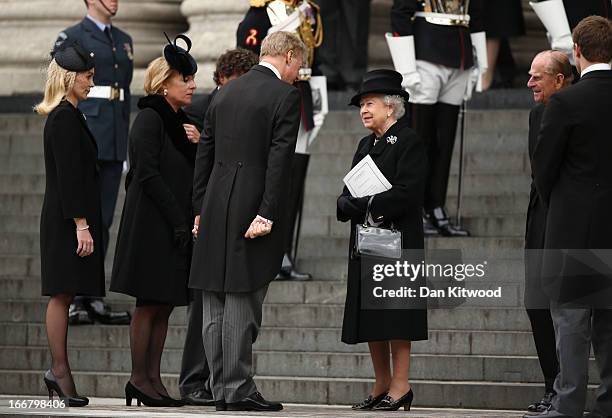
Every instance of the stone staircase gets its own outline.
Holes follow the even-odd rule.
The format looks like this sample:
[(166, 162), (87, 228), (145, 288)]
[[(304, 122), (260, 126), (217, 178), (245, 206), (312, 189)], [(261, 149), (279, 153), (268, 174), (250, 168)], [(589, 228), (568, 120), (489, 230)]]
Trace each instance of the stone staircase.
[[(328, 404), (348, 404), (362, 398), (371, 387), (373, 374), (366, 345), (349, 346), (339, 342), (344, 300), (348, 244), (348, 226), (335, 221), (335, 200), (342, 187), (341, 179), (348, 169), (358, 140), (366, 134), (355, 111), (331, 111), (313, 148), (306, 189), (305, 210), (299, 253), (299, 269), (313, 273), (315, 280), (305, 283), (276, 282), (271, 285), (264, 308), (263, 328), (257, 343), (254, 362), (258, 385), (267, 397), (288, 402)], [(50, 364), (43, 319), (47, 299), (40, 297), (39, 219), (44, 189), (44, 167), (42, 155), (42, 129), (45, 119), (32, 115), (0, 114), (0, 394), (43, 394), (42, 373)], [(522, 409), (542, 394), (541, 375), (526, 315), (518, 291), (516, 297), (502, 306), (429, 311), (429, 341), (414, 343), (411, 374), (417, 406)], [(529, 182), (527, 156), (527, 110), (474, 110), (467, 113), (464, 195), (462, 210), (465, 225), (475, 236), (465, 239), (434, 238), (427, 241), (428, 248), (448, 248), (501, 250), (522, 248)], [(95, 325), (69, 328), (70, 361), (80, 392), (92, 396), (121, 397), (130, 369), (128, 327)], [(168, 385), (175, 394), (185, 332), (185, 308), (178, 308), (172, 315), (162, 367)], [(133, 309), (133, 299), (110, 292), (106, 298), (115, 309)], [(455, 163), (449, 188), (449, 208), (453, 213), (457, 200), (457, 168)], [(522, 278), (522, 266), (517, 265), (506, 274)], [(109, 257), (111, 261), (116, 235), (116, 222)], [(116, 211), (118, 222), (123, 197)]]

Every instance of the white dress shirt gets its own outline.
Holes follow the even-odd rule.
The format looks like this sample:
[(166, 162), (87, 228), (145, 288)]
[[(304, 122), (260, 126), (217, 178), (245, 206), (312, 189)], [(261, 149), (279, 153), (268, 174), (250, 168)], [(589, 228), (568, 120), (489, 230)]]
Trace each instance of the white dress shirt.
[(593, 71), (604, 70), (612, 70), (612, 68), (610, 64), (604, 63), (598, 63), (590, 66), (586, 68), (582, 71), (580, 76), (582, 77), (586, 74)]
[(270, 69), (272, 71), (273, 71), (277, 78), (281, 79), (280, 71), (272, 64), (268, 62), (264, 61), (262, 61), (258, 64), (260, 65)]

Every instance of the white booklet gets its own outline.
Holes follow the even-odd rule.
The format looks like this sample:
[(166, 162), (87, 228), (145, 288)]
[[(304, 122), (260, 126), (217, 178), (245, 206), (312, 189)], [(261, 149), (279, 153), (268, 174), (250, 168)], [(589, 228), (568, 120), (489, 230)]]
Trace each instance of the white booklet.
[(374, 195), (389, 190), (392, 186), (379, 169), (369, 154), (357, 164), (350, 171), (343, 179), (344, 184), (346, 185), (352, 196), (357, 198)]

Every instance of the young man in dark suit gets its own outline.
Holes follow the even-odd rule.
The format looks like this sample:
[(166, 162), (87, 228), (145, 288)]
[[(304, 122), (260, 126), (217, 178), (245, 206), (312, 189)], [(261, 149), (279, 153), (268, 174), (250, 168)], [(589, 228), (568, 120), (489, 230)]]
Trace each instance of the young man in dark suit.
[[(127, 156), (127, 142), (130, 113), (130, 85), (133, 73), (133, 44), (130, 36), (111, 23), (118, 10), (118, 0), (84, 0), (87, 10), (87, 15), (81, 22), (60, 32), (55, 43), (56, 48), (68, 39), (75, 40), (88, 51), (94, 52), (95, 65), (94, 86), (90, 91), (88, 99), (80, 103), (79, 108), (86, 117), (88, 126), (95, 138), (98, 148), (98, 162), (101, 192), (103, 229), (103, 242), (98, 248), (105, 256), (109, 242), (109, 230), (112, 224), (123, 168), (123, 164)], [(129, 312), (112, 312), (102, 299), (77, 296), (70, 308), (70, 324), (84, 324), (91, 323), (95, 320), (108, 324), (130, 324), (130, 316)]]
[(269, 284), (280, 270), (284, 247), (286, 196), (289, 190), (287, 180), (296, 143), (300, 117), (300, 94), (293, 84), (306, 55), (306, 47), (296, 35), (288, 32), (274, 32), (263, 41), (259, 65), (254, 66), (249, 72), (220, 89), (209, 107), (197, 153), (194, 180), (194, 208), (201, 208), (194, 222), (195, 243), (189, 287), (201, 290), (204, 309), (203, 320), (203, 342), (211, 374), (213, 396), (218, 410), (248, 410), (277, 411), (283, 409), (281, 404), (265, 400), (258, 391), (252, 377), (252, 345), (256, 340), (261, 323), (263, 301)]
[[(602, 309), (590, 300), (609, 285), (607, 273), (594, 273), (586, 266), (575, 263), (575, 258), (592, 249), (612, 249), (612, 224), (608, 220), (612, 207), (612, 142), (610, 138), (610, 110), (612, 106), (612, 71), (609, 63), (612, 58), (612, 24), (606, 18), (591, 16), (582, 20), (573, 31), (573, 55), (581, 77), (578, 83), (553, 95), (546, 106), (539, 137), (532, 161), (536, 187), (543, 204), (548, 207), (544, 246), (547, 251), (542, 263), (543, 276), (554, 278), (543, 282), (544, 289), (551, 298), (551, 314), (555, 330), (560, 369), (553, 387), (557, 393), (550, 408), (541, 414), (525, 416), (568, 417), (581, 417), (585, 407), (588, 379), (588, 365), (591, 342), (599, 368), (601, 382), (591, 417), (612, 417), (612, 309)], [(591, 297), (582, 303), (577, 308), (575, 297), (585, 295)]]
[[(554, 330), (549, 307), (549, 299), (542, 291), (540, 270), (541, 250), (544, 246), (544, 235), (546, 223), (546, 209), (539, 198), (536, 189), (535, 184), (532, 180), (527, 216), (525, 240), (525, 276), (526, 280), (525, 297), (525, 306), (530, 320), (533, 336), (545, 382), (545, 393), (541, 400), (528, 406), (527, 410), (531, 412), (542, 412), (548, 408), (555, 394), (553, 384), (559, 369), (556, 351)], [(527, 85), (533, 92), (533, 98), (536, 104), (532, 109), (529, 116), (529, 136), (528, 149), (530, 160), (533, 156), (537, 141), (545, 105), (553, 94), (570, 85), (573, 78), (572, 67), (568, 58), (563, 52), (548, 50), (537, 54), (533, 61), (529, 72), (530, 78)]]

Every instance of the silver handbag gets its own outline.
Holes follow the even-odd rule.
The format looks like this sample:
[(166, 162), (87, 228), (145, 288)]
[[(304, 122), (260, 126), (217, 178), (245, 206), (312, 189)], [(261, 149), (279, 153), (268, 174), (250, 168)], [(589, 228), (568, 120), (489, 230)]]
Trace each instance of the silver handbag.
[(390, 229), (386, 228), (377, 227), (369, 225), (368, 219), (370, 212), (370, 207), (373, 197), (371, 197), (368, 202), (364, 223), (356, 225), (355, 245), (356, 253), (359, 255), (399, 259), (402, 254), (402, 236), (401, 231), (396, 230), (392, 224)]

